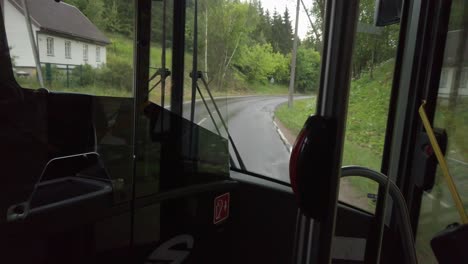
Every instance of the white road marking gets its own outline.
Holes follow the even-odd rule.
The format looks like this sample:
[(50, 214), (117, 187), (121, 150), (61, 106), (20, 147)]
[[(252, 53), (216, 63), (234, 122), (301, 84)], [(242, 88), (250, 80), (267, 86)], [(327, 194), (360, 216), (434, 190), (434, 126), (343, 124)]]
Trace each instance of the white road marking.
[(200, 125), (205, 121), (208, 119), (206, 118), (204, 118), (196, 124)]
[(275, 125), (276, 130), (280, 137), (280, 138), (284, 144), (287, 150), (290, 152), (292, 151), (292, 147), (288, 140), (287, 139), (284, 135), (279, 127), (275, 121), (273, 121), (274, 127)]
[(433, 200), (437, 200), (435, 201), (439, 200), (440, 204), (444, 207), (446, 208), (450, 208), (451, 206), (448, 204), (440, 200), (431, 194), (429, 193), (424, 193), (427, 197)]
[(463, 165), (468, 166), (468, 163), (460, 160), (448, 157), (447, 159), (451, 161), (456, 162)]

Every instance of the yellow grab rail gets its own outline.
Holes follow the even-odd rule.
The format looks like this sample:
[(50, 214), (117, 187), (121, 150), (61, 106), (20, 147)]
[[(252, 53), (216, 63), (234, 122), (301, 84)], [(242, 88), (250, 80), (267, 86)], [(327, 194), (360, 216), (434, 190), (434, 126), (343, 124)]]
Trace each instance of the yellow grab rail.
[(468, 223), (468, 218), (465, 211), (462, 201), (458, 192), (452, 176), (450, 174), (448, 166), (445, 158), (443, 154), (437, 141), (430, 123), (427, 116), (424, 107), (427, 101), (423, 101), (422, 105), (420, 106), (418, 111), (422, 120), (425, 129), (428, 135), (430, 142), (435, 154), (448, 186), (450, 192), (455, 203), (455, 205), (460, 216), (462, 223), (464, 224)]

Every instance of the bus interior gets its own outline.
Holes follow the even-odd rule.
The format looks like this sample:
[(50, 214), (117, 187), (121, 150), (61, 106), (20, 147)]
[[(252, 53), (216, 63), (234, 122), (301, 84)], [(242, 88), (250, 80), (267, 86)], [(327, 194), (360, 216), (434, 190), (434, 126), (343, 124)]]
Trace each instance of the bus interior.
[[(0, 0), (0, 158), (2, 182), (0, 186), (0, 263), (434, 263), (468, 263), (468, 219), (465, 210), (468, 203), (468, 2), (464, 0), (303, 0), (293, 1), (173, 0)], [(290, 29), (277, 33), (275, 21)], [(286, 6), (284, 14), (276, 12)]]

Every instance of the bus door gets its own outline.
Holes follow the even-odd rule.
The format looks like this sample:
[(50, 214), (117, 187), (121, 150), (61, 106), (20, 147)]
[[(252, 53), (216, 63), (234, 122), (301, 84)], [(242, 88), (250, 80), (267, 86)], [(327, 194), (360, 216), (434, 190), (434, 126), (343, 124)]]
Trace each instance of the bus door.
[[(0, 250), (3, 263), (86, 263), (125, 262), (128, 258), (131, 240), (131, 206), (133, 179), (133, 101), (132, 88), (109, 79), (106, 86), (91, 73), (104, 58), (105, 48), (111, 41), (75, 8), (67, 4), (53, 1), (23, 1), (28, 7), (22, 5), (20, 1), (3, 1), (0, 23), (1, 115), (0, 149), (2, 182), (0, 186)], [(44, 15), (57, 19), (65, 14), (78, 20), (97, 37), (93, 41), (84, 36), (74, 39), (73, 34), (81, 31), (66, 24), (59, 36), (53, 29), (62, 23), (48, 24), (49, 30), (45, 33)], [(72, 59), (86, 61), (81, 65), (73, 64)]]
[[(466, 262), (466, 255), (460, 246), (466, 244), (466, 228), (462, 224), (467, 220), (464, 212), (466, 208), (465, 182), (466, 172), (466, 94), (467, 14), (466, 1), (405, 1), (393, 16), (388, 13), (381, 17), (389, 23), (400, 22), (400, 34), (388, 110), (388, 116), (381, 170), (395, 186), (403, 194), (400, 198), (396, 196), (381, 200), (389, 188), (376, 190), (377, 198), (376, 214), (384, 207), (382, 231), (383, 240), (380, 251), (380, 263), (462, 263)], [(445, 159), (451, 178), (442, 170), (442, 163), (436, 157), (436, 146), (431, 142), (429, 134), (432, 130)], [(456, 191), (450, 190), (448, 183), (452, 178)], [(391, 6), (390, 1), (380, 1), (381, 6)], [(423, 126), (423, 120), (428, 122), (431, 127)], [(411, 240), (416, 244), (414, 249)]]
[(392, 162), (401, 161), (401, 156), (389, 154), (390, 149), (399, 149), (407, 145), (400, 139), (392, 137), (403, 135), (398, 125), (401, 120), (397, 115), (406, 108), (410, 87), (400, 80), (412, 72), (404, 67), (412, 61), (415, 52), (419, 51), (415, 45), (414, 27), (418, 25), (416, 15), (423, 8), (411, 1), (383, 1), (327, 1), (320, 90), (316, 116), (310, 117), (298, 138), (301, 143), (293, 149), (290, 167), (295, 165), (291, 180), (301, 214), (297, 221), (300, 232), (296, 233), (294, 253), (294, 263), (310, 263), (311, 259), (323, 263), (393, 263), (396, 254), (403, 263), (417, 262), (407, 206), (402, 194), (403, 189), (398, 184), (399, 175), (388, 167)]
[[(452, 0), (454, 1), (431, 1), (416, 3), (415, 10), (419, 10), (417, 16), (420, 23), (412, 26), (415, 33), (407, 42), (413, 42), (417, 48), (413, 53), (408, 53), (407, 58), (413, 58), (413, 62), (403, 66), (412, 74), (405, 77), (402, 71), (401, 82), (406, 89), (402, 89), (403, 97), (408, 97), (406, 111), (396, 111), (392, 148), (389, 152), (388, 170), (399, 175), (397, 181), (404, 193), (411, 216), (411, 222), (416, 241), (417, 256), (420, 263), (462, 263), (467, 261), (466, 254), (459, 247), (465, 243), (466, 235), (451, 232), (466, 223), (465, 211), (467, 207), (466, 179), (468, 172), (468, 157), (466, 136), (468, 132), (467, 120), (468, 104), (468, 70), (467, 66), (468, 56), (468, 19), (468, 6), (466, 1)], [(444, 156), (450, 177), (445, 173), (435, 155), (435, 148), (429, 140), (428, 131), (423, 125), (420, 110), (425, 111)], [(454, 185), (458, 191), (458, 195), (449, 188), (449, 178), (452, 178)], [(396, 105), (406, 100), (400, 97)], [(391, 262), (399, 258), (395, 255)]]

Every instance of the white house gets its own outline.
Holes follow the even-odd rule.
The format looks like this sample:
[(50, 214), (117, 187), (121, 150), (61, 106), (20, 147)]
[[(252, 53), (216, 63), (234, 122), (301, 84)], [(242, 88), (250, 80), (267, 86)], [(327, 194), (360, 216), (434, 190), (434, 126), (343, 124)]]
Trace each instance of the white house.
[[(465, 38), (463, 30), (454, 30), (448, 32), (444, 56), (443, 68), (442, 69), (439, 86), (439, 97), (447, 98), (454, 94), (458, 96), (468, 96), (468, 42)], [(455, 78), (457, 71), (459, 75), (458, 83)]]
[[(110, 42), (108, 38), (76, 7), (62, 2), (58, 3), (52, 0), (28, 0), (28, 4), (32, 26), (39, 53), (41, 63), (50, 63), (60, 67), (81, 65), (88, 64), (95, 68), (106, 63), (106, 47)], [(35, 67), (35, 63), (29, 37), (24, 15), (24, 11), (21, 0), (0, 0), (3, 6), (7, 38), (11, 56), (14, 59), (16, 71), (22, 71), (33, 72)]]

